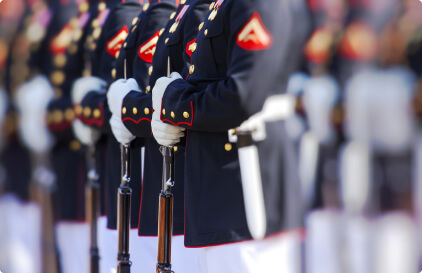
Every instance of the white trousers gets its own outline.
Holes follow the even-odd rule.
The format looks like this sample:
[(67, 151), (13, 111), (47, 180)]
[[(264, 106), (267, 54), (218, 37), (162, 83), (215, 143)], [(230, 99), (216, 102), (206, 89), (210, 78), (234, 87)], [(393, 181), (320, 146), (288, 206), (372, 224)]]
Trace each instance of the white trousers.
[(253, 240), (224, 245), (200, 248), (198, 250), (200, 269), (200, 273), (237, 273), (235, 272), (250, 273), (275, 272), (282, 273), (299, 273), (301, 270), (300, 262), (301, 250), (301, 241), (299, 231), (291, 231), (271, 236), (262, 240)]

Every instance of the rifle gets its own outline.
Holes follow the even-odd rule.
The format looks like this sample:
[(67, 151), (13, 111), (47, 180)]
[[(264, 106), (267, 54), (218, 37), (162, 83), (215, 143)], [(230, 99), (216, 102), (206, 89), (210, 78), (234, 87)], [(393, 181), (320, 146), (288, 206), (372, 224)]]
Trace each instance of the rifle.
[(33, 156), (33, 167), (34, 165), (32, 182), (30, 186), (31, 200), (33, 200), (39, 205), (41, 213), (41, 255), (42, 273), (57, 273), (60, 271), (59, 266), (59, 260), (57, 246), (56, 242), (55, 225), (53, 205), (54, 201), (54, 194), (57, 190), (56, 177), (49, 167), (48, 162), (48, 154), (42, 154), (34, 153)]
[[(158, 227), (158, 249), (156, 269), (156, 273), (174, 273), (171, 269), (171, 245), (172, 233), (173, 211), (173, 195), (171, 192), (171, 187), (174, 186), (174, 151), (173, 147), (160, 146), (160, 151), (163, 156), (162, 190), (159, 195), (159, 204)], [(170, 76), (170, 57), (168, 57), (167, 70), (167, 76)]]
[(99, 273), (99, 259), (100, 259), (98, 246), (97, 239), (97, 222), (100, 212), (100, 186), (98, 182), (98, 174), (96, 170), (95, 149), (95, 145), (91, 145), (88, 150), (87, 153), (88, 173), (87, 174), (88, 179), (85, 188), (85, 198), (86, 202), (85, 207), (86, 215), (86, 219), (90, 226), (90, 273)]
[(173, 195), (171, 192), (171, 188), (174, 184), (174, 151), (173, 147), (160, 146), (160, 151), (163, 156), (163, 166), (162, 185), (162, 189), (159, 195), (159, 204), (158, 227), (158, 251), (157, 258), (156, 273), (172, 273), (171, 266), (171, 243), (172, 233), (173, 211)]
[(131, 204), (131, 200), (132, 190), (129, 185), (130, 179), (130, 149), (129, 144), (124, 144), (126, 145), (121, 145), (121, 164), (122, 177), (120, 186), (118, 190), (118, 210), (117, 214), (118, 234), (118, 240), (117, 273), (130, 273), (131, 264), (129, 250), (129, 236), (130, 222)]

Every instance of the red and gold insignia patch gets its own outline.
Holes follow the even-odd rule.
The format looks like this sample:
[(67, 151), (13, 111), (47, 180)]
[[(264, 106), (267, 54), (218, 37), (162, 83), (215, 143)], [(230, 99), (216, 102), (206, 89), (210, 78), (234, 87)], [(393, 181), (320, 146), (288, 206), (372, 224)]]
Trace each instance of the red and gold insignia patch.
[(255, 12), (248, 21), (245, 25), (240, 31), (237, 36), (237, 42), (236, 40), (237, 45), (243, 49), (247, 50), (251, 50), (255, 51), (268, 49), (272, 46), (273, 38), (270, 32), (266, 29), (258, 12)]
[(339, 48), (339, 52), (341, 56), (354, 60), (364, 61), (372, 59), (376, 55), (378, 48), (377, 36), (375, 32), (368, 26), (363, 23), (357, 22), (351, 24), (347, 29), (344, 37), (340, 44)]
[(139, 47), (138, 52), (138, 56), (143, 60), (148, 63), (152, 63), (153, 56), (155, 51), (156, 45), (159, 38), (159, 31), (157, 31), (151, 38)]
[(192, 53), (196, 50), (196, 38), (195, 38), (190, 42), (188, 43), (186, 48), (186, 52), (191, 58)]
[(72, 40), (72, 34), (74, 30), (74, 28), (69, 22), (60, 32), (60, 33), (55, 36), (56, 37), (52, 39), (50, 43), (50, 51), (54, 54), (61, 54), (65, 53)]
[(127, 26), (125, 26), (121, 28), (121, 29), (117, 34), (108, 41), (106, 45), (106, 49), (107, 53), (114, 57), (115, 56), (117, 52), (119, 52), (121, 48), (123, 43), (128, 35), (129, 32)]

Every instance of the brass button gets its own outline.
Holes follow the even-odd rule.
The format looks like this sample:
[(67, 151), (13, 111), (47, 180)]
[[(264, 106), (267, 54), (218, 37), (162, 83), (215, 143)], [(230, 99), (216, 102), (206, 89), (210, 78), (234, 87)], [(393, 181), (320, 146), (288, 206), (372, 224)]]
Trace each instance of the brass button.
[(99, 26), (99, 22), (98, 19), (94, 19), (91, 24), (92, 28), (93, 26), (94, 28)]
[(102, 30), (100, 27), (96, 27), (93, 32), (92, 35), (94, 39), (98, 39), (100, 37)]
[(124, 42), (123, 47), (126, 48), (127, 44), (127, 42)]
[(174, 118), (175, 118), (175, 114), (172, 110), (171, 112), (171, 117)]
[(95, 109), (93, 112), (94, 119), (95, 118), (100, 118), (101, 114), (101, 113), (99, 109)]
[[(75, 54), (78, 50), (78, 45), (73, 43), (69, 46), (68, 51), (71, 55)], [(95, 47), (96, 47), (95, 43), (94, 46)], [(95, 51), (95, 48), (94, 49)]]
[(144, 111), (145, 115), (149, 115), (150, 111), (149, 108), (145, 108)]
[(53, 113), (53, 119), (54, 123), (61, 123), (63, 120), (64, 116), (62, 111), (60, 110), (55, 110)]
[(176, 146), (173, 147), (174, 152), (177, 152), (178, 151), (178, 147)]
[(89, 7), (89, 4), (86, 2), (82, 3), (81, 3), (78, 8), (78, 9), (80, 13), (84, 13), (88, 11)]
[(146, 95), (147, 94), (151, 91), (151, 87), (149, 86), (147, 86), (145, 90)]
[(135, 107), (133, 107), (133, 113), (135, 116), (138, 112), (137, 108)]
[(75, 108), (75, 112), (77, 115), (81, 115), (83, 110), (82, 111), (82, 106), (80, 105), (76, 105)]
[(163, 28), (162, 28), (159, 33), (159, 36), (161, 36), (165, 29)]
[(52, 83), (56, 85), (61, 85), (65, 80), (65, 74), (61, 71), (55, 71), (51, 74), (50, 78)]
[(208, 33), (208, 29), (205, 29), (204, 34), (206, 37)]
[(226, 143), (224, 147), (226, 151), (231, 151), (232, 149), (232, 144), (230, 143)]
[(208, 18), (208, 20), (213, 21), (215, 18), (217, 14), (217, 10), (213, 10), (210, 14)]
[(122, 114), (124, 114), (124, 116), (127, 112), (127, 111), (126, 107), (123, 107), (122, 110)]
[(186, 0), (181, 0), (180, 3), (182, 5), (186, 3)]
[(106, 3), (105, 2), (101, 2), (100, 4), (99, 2), (98, 9), (100, 11), (102, 11), (106, 9)]
[(134, 17), (132, 21), (132, 25), (135, 25), (138, 21), (138, 17)]
[(56, 67), (61, 68), (65, 65), (67, 60), (66, 59), (66, 55), (64, 54), (59, 54), (54, 57), (54, 61), (53, 61)]
[(91, 115), (91, 108), (88, 106), (86, 106), (83, 111), (84, 116), (87, 118)]
[(96, 43), (91, 43), (90, 48), (93, 52), (95, 50), (97, 46)]
[(172, 12), (170, 16), (170, 19), (173, 19), (175, 17), (176, 13), (177, 12)]
[(189, 74), (193, 74), (195, 70), (195, 66), (193, 65), (192, 64), (189, 68)]
[(174, 24), (170, 27), (169, 32), (170, 33), (174, 33), (176, 30), (178, 26), (178, 22), (174, 22), (176, 23), (172, 23)]
[(152, 75), (153, 70), (153, 66), (150, 66), (148, 70), (148, 74), (151, 75)]
[(198, 28), (200, 30), (201, 30), (204, 24), (204, 22), (201, 22)]
[(111, 75), (114, 79), (116, 77), (116, 73), (117, 73), (115, 68), (114, 67), (111, 71)]
[(212, 2), (209, 7), (209, 10), (212, 10), (214, 8), (215, 2)]
[(164, 108), (162, 111), (162, 115), (165, 115), (166, 114), (166, 110)]
[(75, 116), (74, 113), (74, 112), (72, 108), (68, 108), (67, 110), (66, 108), (65, 115), (65, 119), (70, 122), (71, 121), (73, 120)]
[(131, 32), (134, 32), (135, 31), (137, 26), (135, 26), (137, 25), (133, 26)]
[(143, 9), (143, 11), (145, 11), (149, 8), (150, 4), (149, 3), (145, 3), (147, 4), (144, 4)]
[(75, 140), (72, 140), (69, 144), (69, 146), (72, 151), (76, 151), (80, 149), (81, 145), (79, 141)]
[(117, 51), (115, 55), (116, 60), (119, 56), (120, 54), (120, 51)]
[(186, 119), (190, 117), (189, 113), (185, 111), (183, 114), (184, 118), (186, 118)]
[(165, 40), (165, 44), (167, 44), (169, 40), (169, 38), (166, 38)]
[(72, 36), (72, 40), (76, 42), (80, 40), (83, 34), (82, 30), (81, 29), (77, 29), (73, 32)]
[(197, 45), (197, 43), (193, 43), (190, 47), (190, 49), (192, 53), (196, 51)]

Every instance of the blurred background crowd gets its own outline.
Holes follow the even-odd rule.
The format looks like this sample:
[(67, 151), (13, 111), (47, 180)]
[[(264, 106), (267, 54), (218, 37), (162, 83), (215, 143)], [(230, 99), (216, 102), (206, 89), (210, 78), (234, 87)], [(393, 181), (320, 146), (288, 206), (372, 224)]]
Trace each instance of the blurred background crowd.
[[(422, 271), (422, 138), (420, 125), (422, 113), (422, 3), (418, 0), (278, 0), (291, 7), (290, 27), (305, 38), (300, 45), (291, 43), (287, 51), (300, 57), (283, 60), (295, 64), (283, 81), (281, 92), (294, 101), (293, 111), (280, 123), (290, 144), (289, 157), (278, 162), (292, 176), (297, 176), (301, 194), (284, 199), (283, 203), (292, 202), (297, 224), (299, 250), (267, 266), (271, 272), (348, 273), (414, 273)], [(121, 142), (109, 122), (112, 115), (106, 96), (100, 92), (86, 93), (76, 100), (73, 88), (77, 79), (94, 76), (105, 82), (92, 84), (92, 89), (108, 88), (113, 82), (126, 76), (136, 78), (141, 90), (148, 94), (153, 87), (140, 82), (128, 48), (125, 53), (124, 70), (118, 63), (121, 48), (131, 47), (129, 36), (140, 28), (149, 7), (161, 1), (61, 0), (3, 0), (0, 5), (0, 271), (6, 273), (87, 272), (90, 256), (90, 221), (85, 209), (86, 203), (93, 201), (85, 195), (89, 169), (97, 169), (101, 186), (97, 237), (100, 254), (100, 272), (115, 272), (117, 249), (117, 189), (120, 183), (120, 156), (117, 144)], [(142, 243), (137, 237), (141, 202), (142, 169), (145, 150), (138, 145), (132, 159), (132, 200), (131, 247)], [(142, 55), (141, 46), (134, 54), (149, 64), (146, 73), (154, 75), (150, 60)], [(96, 130), (78, 136), (78, 121)], [(179, 0), (178, 19), (170, 16), (177, 28), (184, 0)], [(271, 157), (271, 149), (260, 155), (260, 163)], [(134, 268), (142, 257), (131, 255)], [(164, 22), (155, 31), (173, 26)], [(138, 110), (148, 115), (150, 110), (141, 106)], [(92, 157), (92, 146), (96, 146), (95, 161)], [(225, 149), (230, 152), (233, 145), (227, 142)], [(200, 67), (191, 65), (189, 74)], [(155, 252), (147, 254), (155, 259)], [(286, 267), (280, 264), (298, 264)], [(157, 248), (154, 240), (151, 249)]]

